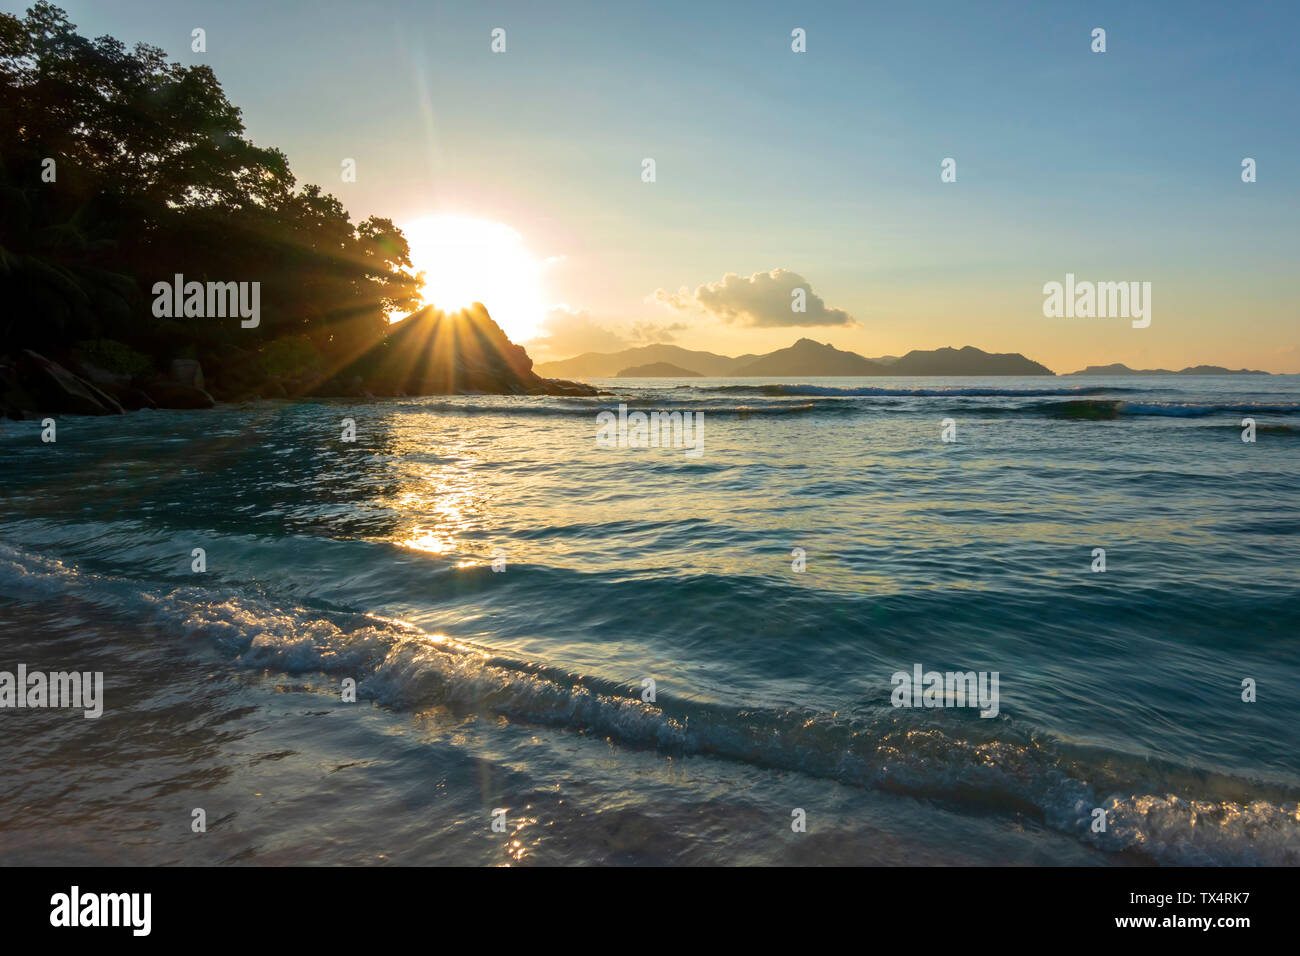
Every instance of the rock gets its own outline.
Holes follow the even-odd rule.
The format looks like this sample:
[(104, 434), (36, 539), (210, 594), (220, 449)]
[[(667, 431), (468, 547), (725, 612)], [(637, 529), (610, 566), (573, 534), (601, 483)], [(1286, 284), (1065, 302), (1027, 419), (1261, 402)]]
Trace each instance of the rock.
[(540, 379), (540, 391), (533, 394), (542, 394), (572, 396), (591, 396), (611, 393), (600, 390), (588, 385), (560, 379)]
[(75, 375), (61, 366), (30, 350), (23, 350), (19, 356), (18, 369), (21, 384), (34, 398), (39, 407), (33, 411), (95, 415), (122, 414), (124, 410), (117, 401), (89, 382)]
[(171, 377), (174, 382), (202, 390), (205, 386), (204, 376), (201, 365), (197, 360), (189, 359), (175, 359), (171, 361), (170, 372)]
[(125, 390), (120, 396), (120, 400), (124, 408), (131, 411), (143, 409), (157, 409), (156, 403), (141, 389), (132, 387)]
[(238, 401), (257, 396), (266, 377), (253, 353), (231, 346), (223, 346), (212, 369), (212, 382), (203, 386), (219, 399), (227, 401)]
[(523, 348), (511, 342), (480, 303), (456, 313), (444, 313), (429, 306), (392, 325), (386, 340), (315, 392), (321, 395), (347, 395), (350, 376), (363, 375), (372, 393), (393, 395), (470, 394), (521, 394), (598, 395), (600, 391), (585, 384), (540, 378), (532, 369), (532, 361)]
[(83, 378), (102, 389), (114, 394), (129, 389), (131, 381), (131, 376), (123, 373), (116, 373), (102, 368), (83, 359), (79, 363), (79, 371), (83, 373)]
[(0, 414), (14, 420), (23, 420), (30, 414), (35, 412), (38, 404), (35, 398), (22, 385), (17, 366), (9, 361), (0, 359)]
[(211, 395), (203, 389), (165, 379), (155, 379), (143, 385), (143, 391), (157, 408), (172, 409), (189, 409), (210, 408), (215, 405), (215, 401)]
[(89, 385), (93, 386), (96, 394), (105, 393), (126, 411), (157, 407), (146, 395), (134, 386), (132, 376), (107, 370), (81, 358), (73, 366), (73, 370)]
[(83, 384), (99, 402), (110, 410), (110, 413), (117, 414), (123, 414), (125, 410), (117, 397), (102, 390), (89, 382), (83, 380)]

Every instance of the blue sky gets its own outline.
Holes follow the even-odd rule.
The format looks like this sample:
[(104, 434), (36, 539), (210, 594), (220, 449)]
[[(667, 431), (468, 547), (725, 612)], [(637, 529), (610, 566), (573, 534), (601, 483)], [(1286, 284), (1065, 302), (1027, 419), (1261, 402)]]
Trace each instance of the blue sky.
[[(1300, 312), (1291, 277), (1299, 258), (1300, 102), (1300, 3), (928, 3), (880, 4), (289, 2), (139, 0), (63, 2), (82, 33), (157, 44), (182, 62), (211, 64), (256, 142), (284, 149), (300, 182), (321, 182), (358, 218), (377, 213), (403, 223), (449, 213), (508, 226), (540, 266), (535, 273), (502, 275), (502, 283), (536, 282), (538, 309), (566, 305), (544, 322), (553, 339), (530, 350), (540, 355), (672, 337), (680, 344), (736, 354), (782, 347), (803, 335), (872, 355), (948, 345), (1023, 352), (1062, 372), (1099, 362), (1178, 366), (1206, 362), (1300, 372)], [(665, 307), (649, 297), (775, 269), (789, 270), (857, 325), (805, 327)], [(1144, 330), (1116, 320), (1052, 320), (1041, 315), (1042, 285), (1069, 272), (1091, 279), (1152, 281), (1154, 321)], [(1239, 164), (1247, 155), (1258, 162), (1258, 183), (1242, 184)], [(940, 183), (939, 164), (947, 156), (957, 160), (957, 183)], [(340, 158), (357, 159), (358, 182), (340, 182)], [(192, 28), (207, 30), (207, 53), (189, 51)], [(489, 50), (493, 27), (507, 30), (507, 53)], [(1092, 28), (1106, 29), (1107, 53), (1090, 52)], [(807, 53), (792, 53), (790, 31), (807, 30)], [(641, 182), (642, 158), (655, 158), (657, 182)]]

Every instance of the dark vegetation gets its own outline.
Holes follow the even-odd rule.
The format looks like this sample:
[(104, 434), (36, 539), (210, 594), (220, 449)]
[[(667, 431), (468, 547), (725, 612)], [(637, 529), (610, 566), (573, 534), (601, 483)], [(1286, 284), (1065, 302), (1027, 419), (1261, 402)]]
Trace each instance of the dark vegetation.
[[(284, 153), (248, 141), (241, 118), (209, 68), (169, 62), (163, 50), (140, 43), (131, 50), (113, 37), (82, 38), (62, 10), (42, 0), (20, 17), (0, 13), (0, 411), (16, 418), (34, 412), (112, 412), (124, 407), (204, 407), (216, 400), (280, 397), (388, 395), (480, 391), (525, 393), (591, 391), (582, 386), (539, 379), (522, 349), (511, 344), (481, 306), (449, 315), (428, 307), (394, 325), (388, 318), (419, 306), (420, 278), (412, 272), (407, 241), (391, 220), (374, 216), (354, 224), (338, 199), (314, 185), (297, 186)], [(260, 282), (260, 316), (256, 328), (242, 328), (239, 317), (158, 317), (152, 288), (178, 274), (188, 282)]]

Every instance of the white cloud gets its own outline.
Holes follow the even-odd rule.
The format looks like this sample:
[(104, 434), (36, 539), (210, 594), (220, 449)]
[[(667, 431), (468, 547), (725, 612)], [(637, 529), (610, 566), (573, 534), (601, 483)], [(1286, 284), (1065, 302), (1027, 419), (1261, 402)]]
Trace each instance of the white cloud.
[[(858, 322), (844, 310), (827, 307), (824, 301), (813, 292), (810, 282), (799, 274), (782, 268), (745, 277), (732, 273), (726, 274), (721, 281), (701, 285), (692, 294), (684, 287), (675, 293), (662, 289), (655, 290), (650, 299), (678, 311), (701, 311), (723, 322), (759, 327), (856, 326)], [(806, 310), (799, 312), (792, 309), (792, 293), (797, 287), (805, 290)]]

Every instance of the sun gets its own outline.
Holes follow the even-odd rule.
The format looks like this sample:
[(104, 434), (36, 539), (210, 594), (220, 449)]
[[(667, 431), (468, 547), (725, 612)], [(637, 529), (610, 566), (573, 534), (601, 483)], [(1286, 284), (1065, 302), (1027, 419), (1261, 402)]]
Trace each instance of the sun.
[(535, 337), (546, 313), (539, 284), (542, 262), (533, 257), (519, 232), (502, 223), (452, 215), (438, 215), (417, 220), (401, 227), (408, 242), (413, 269), (424, 272), (423, 302), (443, 311), (455, 311), (481, 301), (510, 339), (516, 343)]

